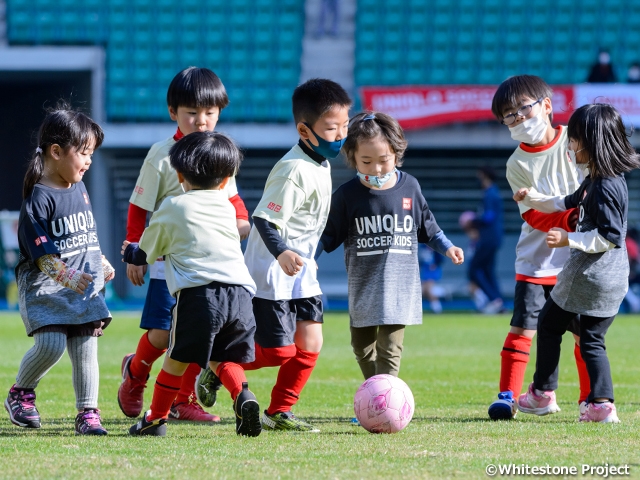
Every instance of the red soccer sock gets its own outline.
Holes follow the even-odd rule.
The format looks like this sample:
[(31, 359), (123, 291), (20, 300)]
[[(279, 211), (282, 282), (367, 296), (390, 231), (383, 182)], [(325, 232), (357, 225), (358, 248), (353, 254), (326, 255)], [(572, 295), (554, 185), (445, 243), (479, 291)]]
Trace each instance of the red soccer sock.
[(146, 380), (151, 370), (153, 363), (161, 356), (165, 353), (167, 349), (158, 349), (152, 345), (148, 338), (148, 332), (145, 332), (141, 337), (134, 356), (130, 363), (129, 368), (131, 374), (134, 378), (147, 381)]
[(245, 373), (242, 367), (238, 364), (231, 362), (221, 362), (219, 365), (215, 373), (219, 378), (221, 382), (230, 393), (231, 397), (234, 401), (242, 389), (242, 383), (247, 381)]
[(296, 355), (296, 348), (294, 344), (282, 347), (270, 348), (264, 348), (256, 343), (255, 346), (255, 361), (241, 365), (245, 371), (254, 370), (266, 367), (280, 366)]
[(501, 354), (502, 359), (501, 364), (500, 391), (503, 392), (509, 390), (513, 392), (515, 399), (520, 395), (529, 358), (529, 354), (531, 347), (532, 339), (521, 335), (509, 333), (505, 340)]
[(151, 404), (151, 412), (146, 420), (152, 420), (160, 418), (168, 418), (169, 412), (179, 390), (182, 382), (182, 377), (173, 375), (161, 370), (158, 374), (154, 388), (153, 396)]
[(589, 394), (591, 389), (590, 382), (590, 378), (587, 369), (586, 364), (582, 358), (580, 349), (579, 345), (575, 344), (574, 351), (574, 355), (576, 362), (578, 372), (580, 393), (578, 403), (581, 403), (586, 400)]
[(185, 372), (182, 377), (182, 382), (177, 396), (175, 402), (176, 404), (183, 403), (189, 403), (190, 397), (194, 394), (195, 384), (196, 377), (197, 377), (201, 370), (201, 367), (195, 363), (191, 363)]
[(271, 403), (266, 412), (271, 415), (276, 413), (289, 411), (294, 404), (298, 401), (300, 394), (307, 382), (316, 364), (320, 352), (309, 352), (296, 348), (296, 355), (280, 367), (275, 385), (272, 391), (271, 399)]

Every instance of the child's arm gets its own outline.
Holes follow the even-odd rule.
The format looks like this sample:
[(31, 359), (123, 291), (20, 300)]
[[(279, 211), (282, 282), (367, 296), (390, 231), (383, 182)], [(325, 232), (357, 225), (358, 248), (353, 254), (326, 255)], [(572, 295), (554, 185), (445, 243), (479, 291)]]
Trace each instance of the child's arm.
[(346, 210), (346, 203), (343, 189), (339, 188), (332, 196), (330, 210), (325, 228), (320, 239), (315, 256), (316, 260), (323, 251), (330, 253), (340, 246), (346, 239), (348, 232), (348, 216)]
[(138, 243), (125, 240), (122, 245), (121, 249), (121, 253), (123, 257), (122, 261), (128, 264), (136, 266), (140, 266), (147, 265), (147, 254), (140, 248)]
[(36, 263), (39, 269), (51, 278), (57, 283), (82, 295), (90, 282), (94, 281), (91, 275), (75, 269), (71, 268), (56, 255), (52, 254), (48, 254), (37, 258)]
[(454, 264), (459, 265), (464, 262), (464, 253), (462, 249), (454, 245), (446, 236), (442, 230), (440, 230), (425, 244), (435, 251), (451, 259)]
[(293, 276), (299, 272), (304, 264), (300, 256), (289, 248), (284, 242), (277, 229), (276, 225), (260, 217), (254, 217), (254, 224), (267, 248), (271, 254), (275, 257), (283, 270), (288, 276)]
[(567, 246), (589, 253), (602, 253), (616, 248), (616, 246), (601, 235), (599, 233), (597, 229), (585, 232), (568, 232), (559, 228), (553, 228), (547, 234), (547, 245), (551, 248), (558, 248)]
[(108, 260), (106, 258), (103, 254), (102, 257), (102, 263), (104, 278), (104, 282), (106, 283), (112, 280), (115, 276), (115, 270)]
[(450, 258), (454, 264), (459, 265), (463, 263), (464, 259), (464, 255), (463, 250), (453, 244), (439, 227), (425, 199), (420, 192), (418, 200), (421, 205), (421, 217), (417, 234), (419, 242), (425, 243), (435, 251)]
[[(138, 243), (144, 231), (148, 212), (148, 211), (130, 202), (127, 219), (127, 228), (126, 241), (133, 243)], [(133, 285), (140, 286), (144, 284), (144, 275), (146, 274), (147, 268), (146, 264), (140, 266), (128, 263), (126, 269), (127, 277)]]
[(552, 213), (566, 211), (567, 209), (565, 202), (566, 196), (550, 196), (540, 193), (533, 187), (528, 188), (524, 187), (519, 189), (514, 193), (513, 198), (516, 201), (528, 207), (544, 213)]
[(229, 199), (236, 211), (236, 222), (241, 241), (248, 237), (251, 227), (249, 220), (248, 211), (243, 201), (238, 192), (234, 176), (230, 178), (230, 179), (225, 188), (228, 190), (229, 195)]

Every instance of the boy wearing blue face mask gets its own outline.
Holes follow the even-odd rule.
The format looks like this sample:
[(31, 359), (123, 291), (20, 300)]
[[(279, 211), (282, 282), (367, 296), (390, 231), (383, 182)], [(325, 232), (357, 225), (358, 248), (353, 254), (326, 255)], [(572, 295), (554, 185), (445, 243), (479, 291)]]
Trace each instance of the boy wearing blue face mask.
[[(256, 319), (255, 362), (243, 365), (245, 370), (274, 366), (280, 367), (269, 406), (261, 417), (262, 429), (304, 432), (318, 432), (317, 428), (298, 418), (291, 411), (315, 366), (322, 344), (323, 309), (314, 256), (319, 237), (324, 228), (329, 211), (332, 188), (329, 159), (337, 156), (346, 138), (351, 101), (345, 90), (335, 82), (323, 79), (311, 79), (296, 88), (292, 98), (294, 120), (300, 140), (272, 169), (267, 180), (262, 198), (253, 214), (254, 225), (250, 233), (245, 254), (245, 262), (257, 286), (253, 307)], [(202, 374), (201, 381), (212, 380), (205, 390), (215, 389), (217, 382), (213, 375)], [(204, 389), (198, 387), (198, 395)]]
[[(500, 85), (493, 98), (492, 111), (498, 120), (509, 128), (510, 136), (520, 144), (507, 162), (507, 179), (514, 193), (522, 188), (533, 188), (550, 196), (569, 195), (577, 189), (584, 178), (584, 171), (569, 155), (567, 146), (568, 140), (565, 126), (552, 127), (552, 90), (540, 77), (528, 75), (510, 77)], [(493, 420), (513, 418), (517, 411), (516, 398), (520, 395), (532, 341), (537, 329), (538, 315), (556, 282), (556, 278), (569, 256), (569, 248), (549, 249), (546, 243), (546, 234), (552, 227), (559, 227), (572, 232), (577, 222), (577, 213), (575, 209), (553, 214), (543, 214), (519, 203), (520, 213), (524, 221), (516, 249), (516, 283), (513, 314), (510, 331), (505, 340), (501, 354), (500, 392), (497, 400), (490, 405), (488, 412)], [(580, 381), (580, 405), (586, 400), (590, 390), (588, 373), (577, 344), (574, 350)], [(578, 343), (579, 326), (577, 317), (569, 328)]]
[(463, 251), (450, 242), (439, 227), (422, 193), (420, 186), (414, 177), (395, 168), (401, 166), (407, 143), (401, 128), (396, 120), (384, 113), (361, 113), (352, 118), (344, 148), (347, 164), (356, 170), (356, 177), (338, 188), (332, 198), (330, 214), (317, 251), (333, 251), (344, 243), (348, 282), (351, 343), (357, 361), (365, 379), (380, 374), (399, 375), (405, 326), (422, 324), (422, 302), (418, 243), (425, 243), (458, 265), (463, 262)]

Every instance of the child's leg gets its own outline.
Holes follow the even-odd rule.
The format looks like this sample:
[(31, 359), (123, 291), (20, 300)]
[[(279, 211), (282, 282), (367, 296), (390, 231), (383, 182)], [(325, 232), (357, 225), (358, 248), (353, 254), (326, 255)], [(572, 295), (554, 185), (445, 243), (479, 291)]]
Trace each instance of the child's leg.
[(293, 344), (281, 347), (267, 348), (262, 347), (257, 343), (255, 343), (255, 361), (241, 365), (245, 371), (254, 370), (266, 367), (280, 366), (296, 355), (296, 349), (295, 344)]
[(591, 392), (588, 398), (588, 402), (599, 401), (614, 401), (613, 387), (610, 369), (610, 366), (605, 347), (605, 335), (608, 329), (615, 319), (615, 316), (603, 318), (581, 315), (580, 326), (580, 349), (588, 370), (591, 383)]
[(351, 344), (358, 364), (366, 380), (376, 374), (376, 345), (377, 327), (373, 326), (371, 327), (364, 327), (358, 328), (354, 327), (350, 327), (351, 335)]
[(210, 361), (210, 368), (219, 377), (221, 382), (230, 393), (232, 400), (235, 400), (237, 396), (242, 390), (242, 383), (247, 381), (245, 373), (242, 367), (236, 363), (227, 361), (223, 362), (218, 362)]
[(134, 378), (146, 381), (154, 362), (166, 352), (168, 343), (169, 330), (150, 329), (141, 336), (134, 356), (129, 365), (129, 371)]
[(558, 367), (560, 356), (562, 337), (567, 330), (570, 323), (575, 318), (575, 313), (569, 312), (561, 309), (550, 297), (540, 313), (538, 328), (536, 370), (533, 381), (535, 389), (543, 391), (556, 391), (558, 382)]
[(579, 380), (579, 390), (580, 390), (578, 403), (580, 404), (586, 401), (590, 392), (591, 387), (590, 384), (590, 380), (587, 368), (580, 351), (580, 338), (574, 334), (575, 345), (574, 346), (574, 356), (578, 372)]
[(73, 384), (76, 397), (76, 407), (80, 413), (86, 408), (91, 408), (96, 409), (98, 405), (99, 377), (98, 352), (98, 337), (90, 336), (74, 336), (67, 339), (67, 349), (72, 365), (72, 370)]
[(191, 400), (194, 393), (195, 380), (201, 370), (200, 365), (193, 363), (188, 366), (182, 377), (182, 381), (181, 386), (175, 401), (176, 404), (183, 403), (189, 403)]
[(182, 380), (182, 376), (188, 367), (189, 363), (183, 363), (172, 359), (168, 356), (165, 357), (162, 369), (158, 375), (155, 383), (151, 408), (151, 412), (146, 419), (150, 421), (161, 418), (168, 418), (170, 409), (179, 391)]
[(67, 337), (66, 333), (58, 332), (48, 332), (36, 332), (33, 336), (35, 343), (33, 347), (25, 354), (21, 362), (16, 381), (16, 386), (28, 389), (35, 389), (40, 381), (45, 375), (61, 358), (64, 353), (66, 347)]
[(270, 415), (280, 412), (288, 412), (298, 400), (300, 394), (307, 382), (316, 364), (323, 342), (322, 331), (322, 324), (313, 320), (297, 321), (295, 336), (296, 355), (280, 367), (275, 385), (272, 391), (271, 403), (266, 412)]
[(399, 374), (405, 329), (405, 325), (382, 325), (378, 327), (376, 347), (377, 352), (376, 365), (376, 374), (389, 374), (397, 377)]

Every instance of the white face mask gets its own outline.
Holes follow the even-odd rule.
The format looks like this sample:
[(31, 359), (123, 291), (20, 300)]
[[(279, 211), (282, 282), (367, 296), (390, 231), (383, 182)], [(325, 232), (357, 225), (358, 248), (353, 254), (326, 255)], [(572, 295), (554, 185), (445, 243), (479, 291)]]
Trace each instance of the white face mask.
[(568, 149), (568, 153), (571, 160), (574, 164), (578, 164), (576, 155), (583, 150), (585, 149), (583, 148), (577, 151), (569, 150)]
[(376, 188), (380, 188), (390, 180), (392, 176), (396, 171), (395, 167), (392, 171), (379, 177), (370, 175), (363, 174), (357, 171), (356, 172), (358, 177), (371, 186)]
[(546, 116), (541, 108), (539, 113), (535, 116), (526, 120), (512, 128), (510, 128), (510, 132), (512, 139), (528, 144), (536, 144), (540, 142), (544, 136), (547, 128), (547, 123), (544, 119)]

